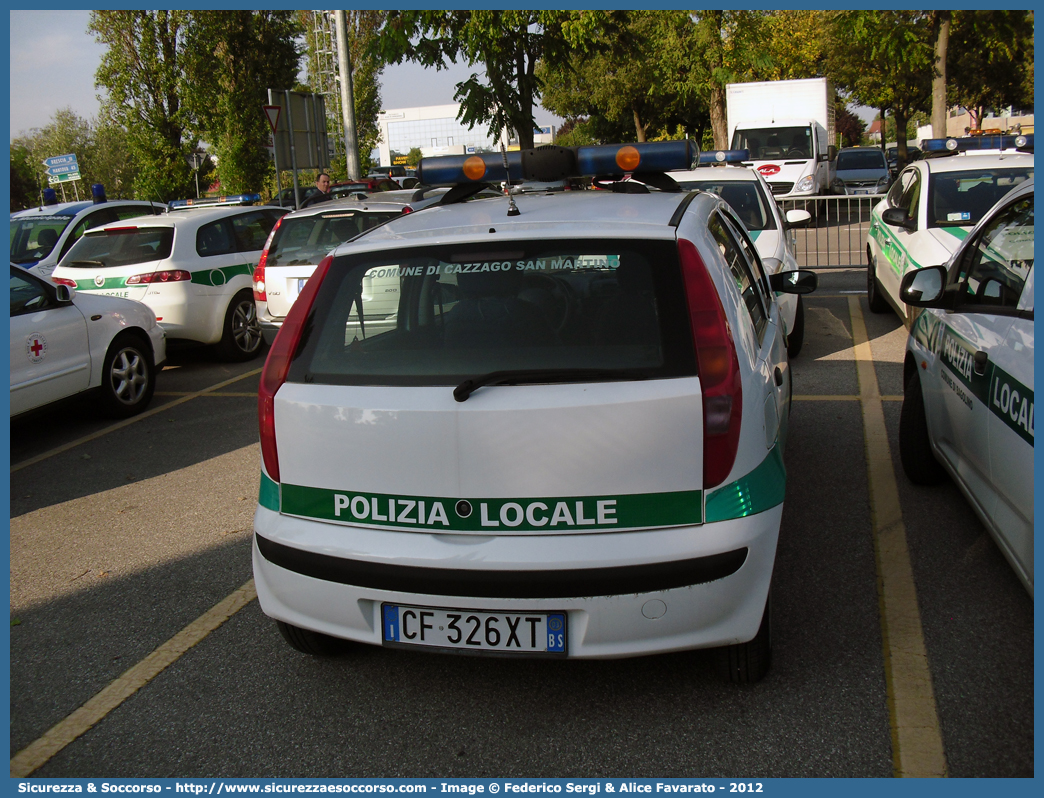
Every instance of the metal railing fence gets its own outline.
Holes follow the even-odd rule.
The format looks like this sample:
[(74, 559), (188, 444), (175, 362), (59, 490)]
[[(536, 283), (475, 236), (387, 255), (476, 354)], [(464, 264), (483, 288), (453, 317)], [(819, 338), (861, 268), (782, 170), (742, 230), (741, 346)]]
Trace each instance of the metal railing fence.
[(784, 212), (793, 209), (805, 209), (814, 217), (808, 226), (790, 230), (795, 239), (798, 264), (804, 268), (837, 268), (866, 266), (866, 246), (871, 210), (885, 195), (875, 195), (814, 197), (800, 200), (781, 200)]

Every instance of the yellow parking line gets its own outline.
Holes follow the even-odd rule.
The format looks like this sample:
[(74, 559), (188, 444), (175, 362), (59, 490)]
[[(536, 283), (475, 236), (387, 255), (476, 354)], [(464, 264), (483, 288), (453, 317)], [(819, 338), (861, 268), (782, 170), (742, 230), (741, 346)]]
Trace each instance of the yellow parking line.
[(150, 409), (130, 418), (122, 420), (103, 429), (30, 458), (11, 467), (11, 474), (25, 468), (120, 429), (196, 398), (209, 394), (233, 383), (260, 373), (262, 369), (258, 368), (195, 392), (188, 393), (172, 401)]
[(922, 629), (919, 608), (881, 400), (872, 354), (859, 299), (851, 296), (849, 305), (862, 408), (882, 632), (887, 693), (892, 737), (894, 774), (899, 777), (946, 777), (947, 766)]
[(255, 598), (256, 594), (254, 583), (251, 579), (128, 670), (35, 741), (17, 753), (11, 760), (11, 778), (25, 778), (86, 732), (135, 693)]

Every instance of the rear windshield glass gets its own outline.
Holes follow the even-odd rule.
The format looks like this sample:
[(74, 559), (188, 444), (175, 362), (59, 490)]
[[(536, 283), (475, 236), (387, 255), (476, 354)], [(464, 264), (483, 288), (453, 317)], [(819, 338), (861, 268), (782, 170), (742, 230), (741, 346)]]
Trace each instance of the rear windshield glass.
[(54, 215), (11, 220), (11, 237), (10, 258), (11, 262), (22, 265), (35, 263), (48, 256), (56, 244), (61, 234), (72, 220), (74, 216)]
[[(692, 375), (695, 370), (691, 330), (674, 242), (599, 239), (515, 242), (490, 246), (430, 247), (353, 255), (336, 259), (315, 300), (312, 323), (289, 373), (290, 381), (341, 384), (407, 385), (445, 385), (497, 371), (600, 370), (622, 379)], [(602, 381), (587, 374), (567, 381)]]
[(399, 215), (397, 212), (379, 212), (349, 209), (331, 210), (318, 214), (284, 218), (270, 246), (266, 262), (266, 268), (279, 266), (316, 265), (334, 248), (373, 227)]
[(991, 207), (1016, 186), (1033, 177), (1033, 167), (1026, 167), (1017, 169), (986, 169), (955, 172), (933, 173), (930, 184), (929, 226), (941, 226), (954, 225), (971, 226), (976, 224)]
[(85, 268), (114, 267), (156, 261), (170, 257), (175, 229), (168, 227), (138, 227), (120, 229), (86, 234), (76, 243), (62, 261), (62, 267)]
[(836, 168), (840, 170), (871, 170), (875, 169), (883, 171), (887, 168), (885, 157), (883, 152), (879, 150), (869, 150), (865, 151), (843, 151), (837, 155)]
[(775, 229), (776, 225), (765, 198), (754, 181), (726, 181), (709, 179), (698, 181), (680, 181), (679, 185), (685, 190), (697, 190), (713, 192), (722, 197), (734, 210), (748, 231), (757, 231)]

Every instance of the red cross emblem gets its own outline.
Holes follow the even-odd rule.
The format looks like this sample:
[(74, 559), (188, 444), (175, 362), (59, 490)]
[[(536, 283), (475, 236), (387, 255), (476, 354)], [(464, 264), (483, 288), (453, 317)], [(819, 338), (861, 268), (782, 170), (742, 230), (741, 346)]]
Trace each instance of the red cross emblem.
[(29, 349), (33, 352), (34, 356), (39, 357), (43, 349), (43, 345), (40, 343), (39, 339), (33, 339), (33, 342)]
[(26, 354), (30, 362), (36, 363), (41, 361), (46, 355), (47, 347), (46, 338), (39, 332), (29, 333), (26, 339)]

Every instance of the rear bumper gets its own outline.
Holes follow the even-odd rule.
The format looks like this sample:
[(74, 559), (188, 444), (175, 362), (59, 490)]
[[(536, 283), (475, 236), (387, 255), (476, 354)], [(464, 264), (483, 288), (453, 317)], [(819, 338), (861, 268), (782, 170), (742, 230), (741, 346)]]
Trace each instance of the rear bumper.
[(757, 515), (698, 526), (603, 534), (493, 536), (428, 534), (327, 524), (288, 517), (259, 506), (255, 518), (253, 568), (261, 608), (269, 616), (300, 627), (359, 642), (381, 645), (381, 602), (486, 611), (565, 611), (568, 615), (568, 656), (582, 658), (612, 658), (724, 645), (751, 640), (758, 630), (771, 579), (782, 509), (780, 505)]

